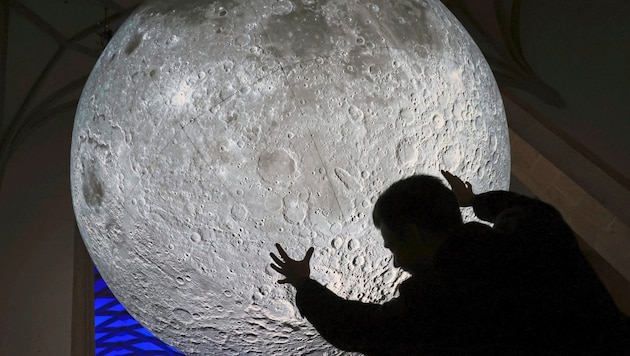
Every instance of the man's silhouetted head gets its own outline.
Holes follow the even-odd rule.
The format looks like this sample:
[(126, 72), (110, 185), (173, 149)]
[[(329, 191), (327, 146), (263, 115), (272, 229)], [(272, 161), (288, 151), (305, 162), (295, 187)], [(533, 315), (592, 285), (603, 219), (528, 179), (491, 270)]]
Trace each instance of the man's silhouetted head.
[(399, 181), (391, 185), (378, 199), (373, 210), (373, 220), (376, 227), (381, 230), (387, 248), (391, 249), (394, 254), (395, 263), (408, 270), (413, 262), (421, 258), (430, 257), (441, 243), (449, 230), (463, 224), (458, 203), (452, 191), (443, 184), (439, 178), (426, 175), (415, 175)]

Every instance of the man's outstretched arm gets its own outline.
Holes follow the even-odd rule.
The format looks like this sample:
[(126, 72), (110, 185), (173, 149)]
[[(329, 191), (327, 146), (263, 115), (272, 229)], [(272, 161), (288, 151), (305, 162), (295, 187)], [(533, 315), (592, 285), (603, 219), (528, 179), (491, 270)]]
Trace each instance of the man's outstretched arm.
[[(557, 269), (561, 264), (565, 270), (576, 269), (586, 269), (584, 258), (580, 253), (577, 241), (571, 229), (554, 207), (542, 201), (512, 192), (498, 190), (477, 194), (473, 194), (471, 185), (463, 183), (461, 179), (448, 172), (442, 171), (442, 175), (446, 178), (458, 200), (465, 200), (469, 202), (478, 218), (493, 223), (493, 229), (501, 239), (485, 241), (475, 241), (476, 247), (483, 246), (480, 250), (492, 253), (494, 257), (485, 261), (493, 261), (512, 266), (515, 270), (522, 271), (543, 270), (552, 266)], [(488, 264), (488, 272), (496, 268)], [(550, 271), (544, 275), (550, 276)]]
[[(318, 331), (323, 338), (339, 349), (370, 354), (388, 354), (397, 347), (409, 348), (411, 341), (404, 341), (413, 335), (414, 343), (422, 337), (419, 330), (415, 330), (421, 321), (412, 319), (418, 314), (408, 310), (405, 299), (401, 292), (401, 297), (381, 305), (346, 300), (338, 296), (319, 283), (309, 278), (308, 264), (312, 255), (311, 248), (302, 261), (297, 261), (290, 258), (280, 245), (276, 244), (280, 257), (272, 253), (271, 257), (275, 263), (271, 267), (286, 277), (278, 283), (290, 283), (297, 289), (296, 303), (300, 311)], [(416, 305), (420, 301), (413, 301)]]
[(528, 226), (542, 225), (546, 225), (551, 222), (556, 224), (562, 223), (563, 219), (554, 207), (537, 199), (532, 198), (512, 192), (499, 190), (486, 192), (478, 194), (473, 194), (472, 185), (468, 182), (464, 183), (460, 178), (447, 171), (440, 171), (449, 184), (461, 207), (465, 207), (472, 206), (477, 217), (483, 220), (501, 225), (505, 225), (509, 228), (515, 228), (516, 218), (519, 223), (524, 223)]

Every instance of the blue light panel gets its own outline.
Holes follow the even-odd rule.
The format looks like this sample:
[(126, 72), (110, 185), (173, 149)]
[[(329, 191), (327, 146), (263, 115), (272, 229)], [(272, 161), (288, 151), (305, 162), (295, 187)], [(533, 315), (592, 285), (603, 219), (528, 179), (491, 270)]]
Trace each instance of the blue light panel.
[(95, 346), (95, 355), (100, 356), (140, 355), (163, 356), (185, 355), (161, 341), (134, 319), (117, 300), (95, 267), (94, 286), (95, 296), (94, 300)]

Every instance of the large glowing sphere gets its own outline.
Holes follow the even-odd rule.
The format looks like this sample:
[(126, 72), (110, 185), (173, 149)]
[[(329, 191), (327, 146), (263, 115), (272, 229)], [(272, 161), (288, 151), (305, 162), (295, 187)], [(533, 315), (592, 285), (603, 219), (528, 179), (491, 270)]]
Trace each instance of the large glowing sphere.
[(371, 209), (379, 194), (394, 181), (414, 173), (437, 174), (442, 167), (470, 181), (478, 191), (509, 187), (509, 145), (501, 97), (486, 61), (460, 24), (437, 0), (395, 1), (316, 0), (164, 1), (147, 2), (130, 17), (113, 38), (96, 65), (84, 89), (77, 112), (72, 145), (72, 194), (78, 225), (93, 260), (111, 289), (133, 316), (162, 339), (189, 354), (225, 355), (242, 353), (291, 354), (332, 351), (294, 306), (293, 288), (276, 284), (280, 276), (268, 267), (275, 242), (281, 242), (293, 256), (301, 258), (310, 245), (317, 249), (312, 261), (312, 276), (343, 297), (375, 302), (389, 300), (403, 276), (390, 265), (390, 257), (371, 221)]

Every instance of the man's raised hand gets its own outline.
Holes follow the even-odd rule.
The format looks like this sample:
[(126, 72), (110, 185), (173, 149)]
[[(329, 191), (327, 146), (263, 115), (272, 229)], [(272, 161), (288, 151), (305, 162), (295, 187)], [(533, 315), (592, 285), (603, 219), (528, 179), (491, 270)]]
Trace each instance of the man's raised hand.
[(460, 178), (454, 175), (447, 171), (441, 170), (440, 172), (448, 182), (458, 202), (459, 206), (463, 207), (467, 207), (472, 205), (475, 195), (473, 192), (471, 183), (467, 182), (464, 183)]
[(269, 266), (286, 278), (278, 281), (279, 284), (289, 283), (295, 286), (301, 281), (310, 277), (310, 268), (309, 263), (314, 251), (314, 247), (310, 247), (307, 251), (305, 257), (300, 261), (294, 260), (290, 258), (280, 244), (276, 243), (275, 245), (278, 251), (280, 258), (273, 253), (270, 253), (272, 260), (276, 263)]

